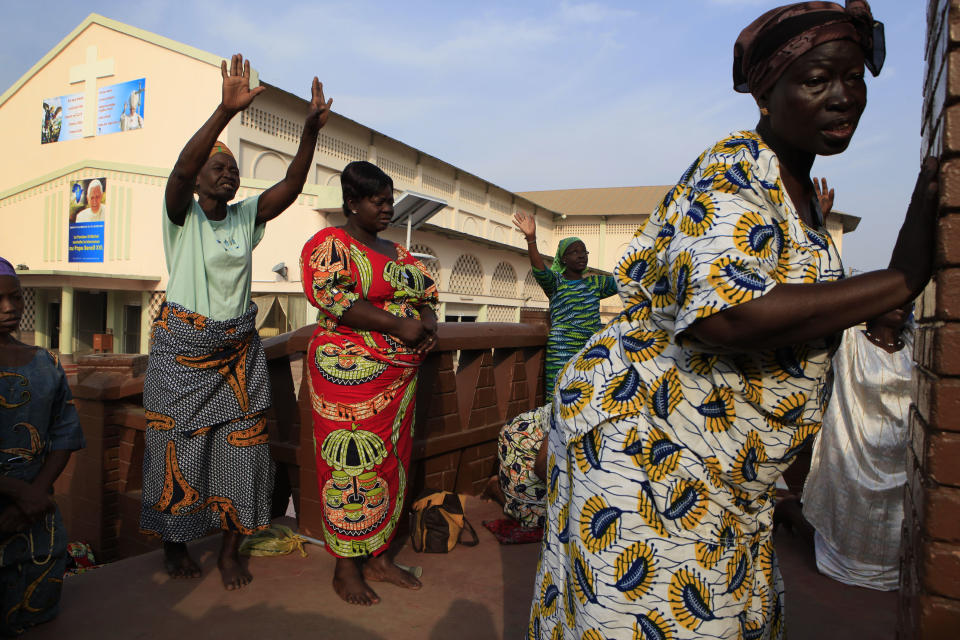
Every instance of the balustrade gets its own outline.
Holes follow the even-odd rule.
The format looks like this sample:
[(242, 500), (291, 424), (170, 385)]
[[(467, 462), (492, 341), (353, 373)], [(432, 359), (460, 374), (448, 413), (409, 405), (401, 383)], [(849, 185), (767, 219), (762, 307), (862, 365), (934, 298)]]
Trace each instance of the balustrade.
[[(437, 348), (427, 357), (419, 372), (410, 496), (426, 487), (479, 494), (487, 477), (496, 470), (498, 431), (509, 418), (542, 402), (545, 325), (505, 323), (439, 323)], [(87, 441), (87, 448), (75, 454), (54, 488), (72, 539), (90, 543), (99, 559), (112, 560), (155, 549), (160, 542), (138, 532), (145, 425), (142, 396), (147, 355), (80, 355), (73, 392)], [(267, 417), (272, 453), (278, 467), (274, 501), (275, 516), (283, 513), (292, 495), (302, 533), (321, 538), (322, 513), (316, 478), (309, 386), (302, 363), (315, 325), (264, 340), (272, 387), (273, 405)], [(302, 377), (295, 385), (294, 371)]]

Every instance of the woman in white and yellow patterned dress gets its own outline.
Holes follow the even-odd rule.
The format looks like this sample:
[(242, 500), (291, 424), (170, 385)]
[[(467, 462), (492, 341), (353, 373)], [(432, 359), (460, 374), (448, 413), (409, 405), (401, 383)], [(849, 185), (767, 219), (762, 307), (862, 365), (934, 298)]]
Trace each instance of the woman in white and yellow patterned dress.
[(743, 31), (735, 49), (735, 87), (753, 94), (762, 112), (756, 130), (735, 133), (711, 146), (692, 164), (630, 245), (615, 271), (625, 310), (587, 343), (559, 374), (548, 441), (547, 522), (527, 637), (583, 640), (713, 638), (780, 638), (784, 628), (784, 592), (771, 539), (773, 485), (797, 452), (818, 430), (830, 388), (830, 359), (844, 329), (915, 298), (929, 278), (936, 189), (936, 162), (926, 163), (888, 269), (844, 279), (839, 256), (821, 218), (809, 173), (815, 156), (836, 154), (846, 149), (866, 102), (863, 66), (877, 73), (882, 62), (882, 34), (865, 3), (807, 2), (771, 10)]

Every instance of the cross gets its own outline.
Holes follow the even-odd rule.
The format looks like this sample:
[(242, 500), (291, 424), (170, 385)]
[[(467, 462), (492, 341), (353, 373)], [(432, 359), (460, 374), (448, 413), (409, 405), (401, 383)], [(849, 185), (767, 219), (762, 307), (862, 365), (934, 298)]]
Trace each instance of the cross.
[(83, 82), (84, 86), (83, 137), (92, 137), (96, 135), (96, 126), (98, 118), (97, 104), (98, 105), (97, 79), (114, 75), (114, 58), (97, 61), (97, 46), (88, 46), (86, 53), (86, 63), (71, 67), (69, 83), (73, 84)]

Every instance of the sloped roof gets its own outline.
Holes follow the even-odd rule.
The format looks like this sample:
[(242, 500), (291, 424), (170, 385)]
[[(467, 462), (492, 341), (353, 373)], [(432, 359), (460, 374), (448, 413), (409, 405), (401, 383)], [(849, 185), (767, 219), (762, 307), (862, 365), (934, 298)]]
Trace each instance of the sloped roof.
[[(106, 17), (92, 12), (88, 17), (76, 27), (42, 58), (35, 64), (16, 82), (0, 96), (0, 105), (4, 104), (12, 96), (51, 60), (70, 44), (75, 39), (93, 23), (101, 26), (139, 39), (179, 53), (214, 66), (219, 67), (221, 62), (221, 58), (213, 54), (159, 35)], [(256, 71), (251, 69), (252, 86), (257, 86), (259, 79)]]
[(517, 194), (528, 199), (542, 207), (569, 215), (642, 215), (652, 213), (660, 203), (666, 194), (674, 185), (665, 186), (647, 186), (569, 189), (517, 192)]

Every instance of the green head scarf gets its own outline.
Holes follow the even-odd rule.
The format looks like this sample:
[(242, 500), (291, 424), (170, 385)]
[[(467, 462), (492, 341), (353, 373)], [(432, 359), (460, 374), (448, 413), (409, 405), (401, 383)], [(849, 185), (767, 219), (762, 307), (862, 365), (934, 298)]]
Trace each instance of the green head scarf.
[(553, 272), (562, 273), (566, 268), (561, 259), (568, 248), (573, 244), (577, 242), (583, 242), (582, 240), (576, 237), (568, 237), (561, 240), (557, 248), (556, 254), (550, 268)]

